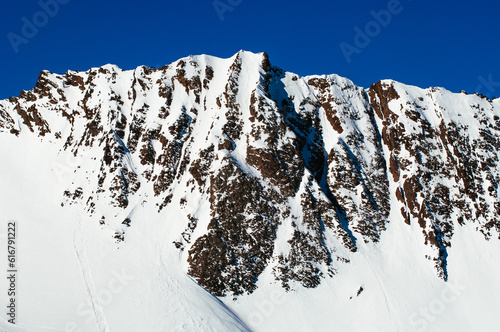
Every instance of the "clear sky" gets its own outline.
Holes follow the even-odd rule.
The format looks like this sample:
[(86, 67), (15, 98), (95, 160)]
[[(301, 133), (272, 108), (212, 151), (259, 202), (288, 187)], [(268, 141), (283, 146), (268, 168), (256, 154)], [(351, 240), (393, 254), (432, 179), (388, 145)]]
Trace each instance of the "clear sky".
[(142, 65), (159, 67), (191, 54), (207, 54), (228, 58), (241, 49), (256, 52), (267, 51), (272, 63), (286, 70), (302, 75), (335, 73), (347, 77), (360, 86), (367, 87), (381, 79), (389, 78), (420, 87), (441, 86), (453, 91), (480, 92), (490, 97), (500, 97), (500, 68), (499, 64), (500, 38), (500, 5), (499, 1), (425, 0), (361, 0), (357, 1), (315, 0), (303, 1), (287, 0), (180, 0), (176, 1), (84, 0), (4, 0), (0, 4), (0, 98), (6, 98), (33, 87), (41, 70), (63, 73), (69, 70), (84, 70), (111, 62), (127, 70)]

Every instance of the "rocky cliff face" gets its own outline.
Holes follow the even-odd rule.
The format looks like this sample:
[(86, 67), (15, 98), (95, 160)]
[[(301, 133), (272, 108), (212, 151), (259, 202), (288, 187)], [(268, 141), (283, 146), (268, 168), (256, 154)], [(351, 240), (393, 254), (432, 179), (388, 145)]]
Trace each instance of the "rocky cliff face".
[[(78, 164), (54, 165), (54, 171), (67, 185), (67, 190), (60, 193), (61, 205), (81, 208), (119, 241), (127, 241), (127, 229), (134, 226), (134, 209), (141, 205), (165, 216), (165, 222), (182, 224), (175, 246), (188, 264), (188, 273), (214, 295), (239, 294), (254, 291), (259, 277), (266, 268), (285, 289), (317, 286), (323, 278), (334, 277), (338, 269), (349, 264), (348, 256), (362, 243), (377, 243), (390, 223), (419, 224), (429, 265), (435, 268), (437, 277), (447, 280), (447, 250), (453, 243), (454, 229), (469, 224), (484, 235), (485, 241), (500, 239), (499, 159), (500, 139), (500, 99), (490, 100), (478, 95), (455, 94), (440, 88), (421, 89), (386, 80), (364, 89), (337, 75), (300, 77), (271, 65), (266, 53), (256, 54), (241, 51), (230, 59), (197, 56), (185, 58), (159, 69), (142, 67), (126, 72), (110, 64), (84, 72), (70, 72), (60, 75), (42, 71), (34, 89), (0, 102), (0, 136), (11, 135), (56, 145), (68, 160), (78, 160)], [(182, 218), (171, 218), (173, 208), (181, 211)]]

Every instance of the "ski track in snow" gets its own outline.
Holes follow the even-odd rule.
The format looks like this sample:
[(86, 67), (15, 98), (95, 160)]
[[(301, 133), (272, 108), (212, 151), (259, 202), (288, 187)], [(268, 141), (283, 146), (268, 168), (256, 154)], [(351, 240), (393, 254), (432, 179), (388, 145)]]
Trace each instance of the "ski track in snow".
[[(158, 252), (156, 256), (158, 259), (158, 275), (160, 279), (160, 288), (164, 295), (167, 300), (166, 307), (168, 308), (168, 312), (163, 317), (175, 314), (184, 317), (189, 317), (190, 323), (194, 323), (193, 319), (190, 316), (186, 310), (179, 301), (168, 301), (169, 300), (173, 299), (176, 294), (181, 294), (182, 294), (177, 281), (173, 279), (171, 275), (165, 265), (164, 258), (164, 244), (158, 246)], [(177, 292), (173, 295), (171, 288), (173, 287)], [(173, 304), (176, 307), (172, 307)], [(174, 329), (178, 331), (178, 328)]]
[(376, 268), (370, 260), (370, 259), (365, 256), (367, 255), (363, 255), (363, 257), (370, 267), (375, 276), (378, 283), (383, 294), (384, 298), (391, 321), (396, 331), (404, 331), (404, 328), (400, 318), (397, 310), (396, 310), (388, 293), (387, 288), (382, 278)]
[(86, 291), (88, 295), (88, 299), (94, 312), (99, 331), (105, 332), (109, 332), (111, 331), (102, 307), (99, 302), (98, 293), (86, 253), (86, 243), (85, 236), (82, 232), (82, 218), (80, 215), (74, 235), (74, 249), (82, 271), (82, 276), (85, 283)]

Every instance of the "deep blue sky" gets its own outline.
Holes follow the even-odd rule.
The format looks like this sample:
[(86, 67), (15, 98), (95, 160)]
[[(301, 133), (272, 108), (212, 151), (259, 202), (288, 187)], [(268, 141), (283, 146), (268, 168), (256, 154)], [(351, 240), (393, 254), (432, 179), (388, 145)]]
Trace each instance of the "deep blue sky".
[[(115, 0), (58, 0), (65, 3), (45, 25), (41, 7), (36, 0), (1, 1), (0, 9), (0, 98), (6, 98), (33, 87), (42, 69), (64, 74), (67, 70), (84, 70), (111, 62), (127, 70), (142, 65), (158, 67), (191, 54), (208, 54), (227, 58), (241, 49), (257, 52), (266, 51), (274, 65), (301, 75), (335, 73), (349, 78), (364, 88), (381, 79), (389, 78), (421, 87), (442, 86), (453, 91), (481, 92), (489, 96), (500, 96), (500, 68), (499, 64), (500, 38), (500, 5), (498, 1), (424, 0), (401, 0), (396, 14), (391, 14), (390, 23), (373, 32), (368, 45), (361, 45), (348, 63), (339, 45), (345, 43), (355, 46), (355, 26), (363, 30), (367, 26), (376, 29), (371, 11), (386, 10), (392, 0), (328, 1), (217, 0), (233, 9), (224, 12), (222, 21), (214, 6), (214, 0), (143, 1)], [(37, 32), (23, 36), (23, 16), (31, 24), (34, 20), (41, 26)], [(25, 39), (16, 53), (9, 38), (15, 35)]]

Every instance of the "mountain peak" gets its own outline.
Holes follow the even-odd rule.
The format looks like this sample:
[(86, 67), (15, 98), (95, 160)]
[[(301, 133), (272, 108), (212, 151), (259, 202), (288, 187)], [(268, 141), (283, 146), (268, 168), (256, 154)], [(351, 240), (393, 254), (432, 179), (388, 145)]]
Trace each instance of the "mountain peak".
[[(363, 316), (367, 329), (387, 330), (389, 320), (395, 330), (411, 330), (417, 313), (437, 303), (436, 293), (456, 295), (453, 304), (438, 312), (463, 317), (463, 310), (474, 317), (499, 307), (497, 298), (482, 306), (469, 306), (480, 295), (487, 297), (498, 293), (498, 254), (500, 246), (500, 101), (434, 88), (422, 89), (386, 79), (365, 89), (338, 75), (299, 76), (272, 66), (266, 53), (239, 52), (226, 60), (206, 55), (186, 57), (158, 69), (142, 66), (127, 71), (110, 64), (83, 72), (69, 71), (62, 75), (42, 71), (35, 87), (0, 103), (0, 136), (4, 170), (0, 175), (5, 188), (29, 188), (0, 191), (0, 199), (7, 214), (22, 220), (23, 245), (27, 247), (22, 266), (38, 271), (49, 268), (50, 281), (68, 291), (47, 291), (47, 298), (60, 294), (75, 293), (75, 319), (83, 322), (81, 304), (91, 302), (99, 326), (107, 326), (106, 316), (116, 330), (132, 329), (121, 322), (145, 318), (148, 323), (134, 330), (172, 329), (172, 320), (182, 319), (181, 329), (204, 330), (247, 330), (246, 326), (228, 307), (238, 311), (254, 328), (255, 317), (270, 317), (269, 330), (327, 330), (339, 322), (338, 328), (348, 330)], [(110, 315), (108, 307), (96, 300), (108, 291), (118, 298), (132, 299)], [(117, 265), (130, 270), (119, 277), (131, 284), (115, 295), (117, 282), (104, 283)], [(47, 302), (47, 312), (59, 312), (63, 297)], [(43, 293), (38, 277), (22, 286)], [(53, 274), (54, 260), (69, 270), (68, 275)], [(456, 280), (464, 276), (468, 287), (457, 287)], [(31, 303), (31, 293), (18, 303)], [(83, 321), (86, 330), (96, 330)]]
[(222, 59), (206, 55), (190, 56), (158, 69), (142, 66), (128, 72), (110, 64), (84, 72), (71, 72), (61, 75), (43, 71), (34, 89), (22, 92), (18, 98), (0, 102), (0, 133), (26, 137), (37, 137), (58, 147), (61, 154), (92, 154), (85, 168), (75, 170), (65, 181), (71, 182), (61, 195), (61, 204), (78, 206), (113, 232), (117, 241), (126, 241), (129, 227), (134, 227), (134, 211), (146, 206), (160, 214), (173, 213), (184, 216), (170, 239), (188, 265), (188, 273), (215, 295), (252, 293), (265, 270), (286, 289), (302, 286), (315, 287), (346, 264), (362, 243), (378, 243), (391, 222), (418, 225), (428, 262), (442, 280), (448, 280), (448, 251), (456, 230), (473, 222), (486, 239), (497, 237), (500, 229), (497, 181), (500, 128), (498, 104), (473, 95), (453, 94), (443, 89), (422, 89), (383, 79), (366, 90), (337, 75), (308, 76), (298, 79), (297, 75), (272, 67), (266, 53), (254, 53), (241, 50), (229, 59)]

